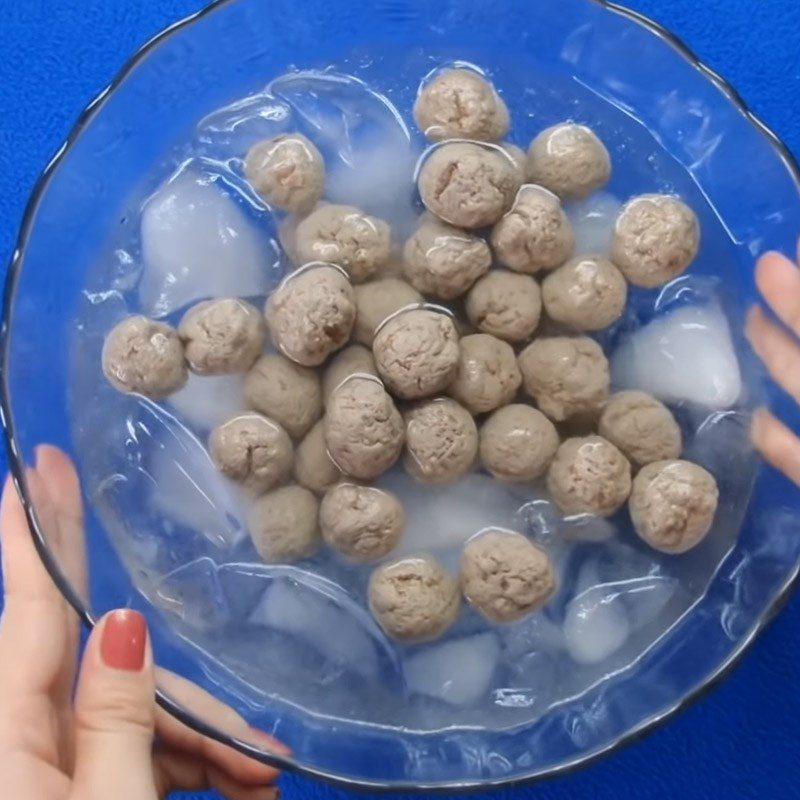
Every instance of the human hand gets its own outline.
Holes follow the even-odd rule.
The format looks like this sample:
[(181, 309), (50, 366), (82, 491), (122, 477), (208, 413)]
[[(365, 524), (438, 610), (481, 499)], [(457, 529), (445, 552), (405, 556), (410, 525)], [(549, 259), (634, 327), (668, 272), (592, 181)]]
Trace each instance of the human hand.
[[(134, 611), (114, 611), (102, 618), (90, 636), (81, 662), (73, 704), (79, 641), (79, 621), (50, 578), (35, 549), (21, 503), (10, 479), (5, 486), (0, 504), (0, 538), (6, 602), (0, 622), (0, 772), (3, 797), (24, 800), (157, 800), (171, 791), (215, 788), (231, 800), (276, 800), (276, 771), (193, 731), (154, 704), (155, 681), (177, 701), (211, 719), (242, 740), (285, 753), (285, 748), (263, 732), (252, 729), (237, 713), (184, 679), (155, 669), (144, 619)], [(82, 505), (77, 474), (68, 458), (54, 447), (38, 447), (35, 468), (27, 471), (28, 486), (49, 546), (72, 585), (85, 595), (85, 564)]]
[[(760, 258), (756, 267), (756, 284), (765, 301), (783, 324), (784, 328), (771, 321), (759, 307), (751, 308), (747, 318), (746, 335), (756, 353), (763, 362), (772, 379), (800, 404), (800, 307), (800, 268), (780, 253), (769, 252)], [(762, 454), (765, 460), (800, 486), (800, 438), (766, 409), (760, 409), (754, 414), (751, 435), (755, 446)], [(800, 248), (797, 257), (800, 263)]]

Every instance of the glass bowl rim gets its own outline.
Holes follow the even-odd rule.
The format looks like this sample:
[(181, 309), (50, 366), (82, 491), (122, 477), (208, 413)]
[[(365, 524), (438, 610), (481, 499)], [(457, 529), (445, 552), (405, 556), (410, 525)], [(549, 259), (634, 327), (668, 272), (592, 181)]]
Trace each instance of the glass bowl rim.
[[(165, 710), (193, 730), (265, 764), (344, 788), (375, 792), (433, 793), (472, 792), (524, 785), (565, 775), (590, 765), (640, 739), (678, 715), (712, 690), (735, 669), (767, 625), (782, 609), (800, 582), (800, 564), (798, 560), (763, 612), (724, 661), (690, 692), (667, 708), (653, 714), (606, 745), (558, 765), (507, 778), (436, 783), (380, 781), (351, 778), (300, 763), (290, 756), (267, 752), (221, 731), (187, 710), (157, 688), (155, 701)], [(25, 206), (5, 278), (0, 331), (0, 419), (7, 452), (9, 471), (23, 506), (35, 547), (48, 573), (88, 630), (98, 621), (62, 573), (48, 547), (24, 479), (25, 463), (19, 447), (13, 419), (7, 367), (10, 355), (10, 320), (26, 246), (33, 228), (36, 211), (56, 169), (108, 98), (150, 52), (175, 33), (186, 28), (234, 0), (212, 0), (206, 6), (162, 29), (143, 44), (127, 59), (109, 84), (98, 93), (79, 114), (68, 135), (37, 178)], [(754, 113), (730, 82), (702, 61), (682, 39), (648, 16), (611, 0), (585, 0), (590, 3), (638, 24), (670, 47), (691, 66), (715, 86), (768, 143), (785, 166), (800, 195), (800, 163), (780, 137)]]

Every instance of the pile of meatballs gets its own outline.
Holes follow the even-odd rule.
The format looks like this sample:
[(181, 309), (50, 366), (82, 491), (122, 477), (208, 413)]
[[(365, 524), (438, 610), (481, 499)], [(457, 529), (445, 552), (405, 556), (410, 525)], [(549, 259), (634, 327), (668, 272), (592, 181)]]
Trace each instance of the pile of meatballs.
[(609, 256), (574, 252), (574, 235), (561, 203), (586, 197), (609, 181), (612, 163), (606, 147), (589, 127), (568, 122), (543, 130), (525, 151), (504, 141), (510, 118), (504, 102), (484, 75), (468, 69), (445, 68), (422, 85), (414, 109), (414, 120), (432, 143), (418, 171), (418, 191), (425, 210), (414, 233), (400, 248), (388, 224), (353, 207), (324, 203), (325, 167), (319, 150), (300, 133), (284, 134), (252, 146), (244, 161), (244, 176), (269, 207), (283, 213), (282, 243), (295, 268), (269, 297), (263, 312), (240, 298), (211, 299), (189, 308), (176, 328), (141, 316), (125, 318), (107, 335), (102, 368), (118, 390), (162, 399), (184, 386), (188, 370), (200, 376), (243, 372), (247, 408), (212, 431), (208, 451), (221, 473), (256, 494), (248, 528), (260, 556), (270, 562), (289, 562), (309, 556), (323, 543), (356, 562), (382, 561), (370, 578), (368, 603), (386, 633), (403, 641), (426, 641), (441, 635), (457, 618), (463, 597), (492, 623), (515, 620), (540, 608), (554, 592), (557, 577), (547, 553), (520, 533), (500, 529), (480, 532), (464, 547), (459, 582), (429, 555), (385, 561), (401, 538), (406, 514), (397, 496), (371, 484), (399, 461), (419, 483), (446, 484), (481, 466), (499, 481), (527, 484), (542, 480), (563, 515), (613, 516), (627, 501), (637, 535), (664, 553), (684, 553), (710, 530), (718, 502), (716, 479), (701, 467), (681, 459), (681, 430), (667, 406), (637, 390), (610, 394), (609, 363), (600, 345), (587, 334), (612, 325), (623, 313), (629, 284), (653, 289), (684, 272), (697, 254), (700, 228), (694, 212), (675, 196), (653, 194), (634, 197), (620, 210)]

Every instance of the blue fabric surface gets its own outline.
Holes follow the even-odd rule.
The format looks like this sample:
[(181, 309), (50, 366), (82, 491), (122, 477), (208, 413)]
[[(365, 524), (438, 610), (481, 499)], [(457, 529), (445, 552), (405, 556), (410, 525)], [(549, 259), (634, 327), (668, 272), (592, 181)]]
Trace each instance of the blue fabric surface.
[[(770, 797), (777, 800), (800, 797), (800, 742), (798, 681), (800, 597), (795, 597), (729, 680), (672, 723), (610, 759), (574, 775), (532, 787), (504, 792), (517, 800), (527, 797), (555, 800), (571, 798), (678, 798), (693, 799)], [(84, 0), (79, 4), (66, 0), (0, 0), (0, 263), (5, 264), (11, 254), (24, 203), (38, 173), (66, 135), (80, 109), (112, 78), (125, 58), (159, 29), (203, 5), (197, 0)], [(728, 78), (752, 107), (795, 151), (800, 154), (800, 4), (795, 0), (629, 0), (629, 5), (657, 19), (681, 36), (706, 62)], [(345, 793), (288, 776), (283, 781), (284, 794), (293, 798), (324, 798)]]

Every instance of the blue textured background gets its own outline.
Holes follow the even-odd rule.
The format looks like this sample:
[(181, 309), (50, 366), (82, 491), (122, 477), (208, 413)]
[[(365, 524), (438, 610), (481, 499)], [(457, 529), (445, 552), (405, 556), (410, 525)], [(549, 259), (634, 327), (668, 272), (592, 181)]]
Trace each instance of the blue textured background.
[[(504, 793), (515, 800), (537, 797), (541, 800), (647, 798), (707, 799), (764, 797), (773, 800), (800, 799), (800, 693), (798, 689), (800, 595), (770, 627), (729, 680), (672, 723), (614, 757), (570, 777)], [(67, 134), (78, 112), (113, 77), (126, 57), (162, 27), (203, 6), (202, 0), (9, 0), (0, 0), (0, 264), (8, 263), (26, 198), (39, 172)], [(800, 2), (796, 0), (629, 0), (628, 5), (658, 20), (682, 37), (699, 56), (729, 79), (758, 114), (800, 155)], [(288, 776), (282, 782), (284, 794), (292, 798), (346, 798), (347, 794)], [(6, 467), (0, 454), (0, 472)]]

